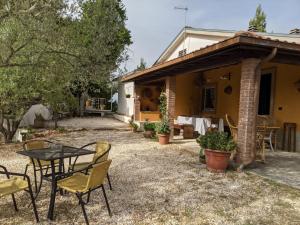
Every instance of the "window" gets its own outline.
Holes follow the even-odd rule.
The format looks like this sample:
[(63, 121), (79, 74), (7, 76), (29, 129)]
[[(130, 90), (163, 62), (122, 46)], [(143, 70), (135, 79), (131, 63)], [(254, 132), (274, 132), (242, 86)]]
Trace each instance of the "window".
[(187, 51), (188, 50), (184, 49), (180, 51), (179, 50), (178, 56), (181, 57), (185, 55), (186, 55)]
[(203, 87), (202, 96), (202, 108), (203, 112), (215, 112), (216, 110), (216, 85), (208, 85)]

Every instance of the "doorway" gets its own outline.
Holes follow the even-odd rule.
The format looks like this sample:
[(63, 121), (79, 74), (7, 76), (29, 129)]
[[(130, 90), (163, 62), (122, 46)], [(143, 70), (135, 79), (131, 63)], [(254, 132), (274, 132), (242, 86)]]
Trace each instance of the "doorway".
[(259, 102), (258, 109), (258, 115), (271, 115), (273, 110), (273, 97), (274, 79), (275, 79), (274, 76), (275, 73), (269, 70), (264, 72), (262, 72), (260, 84)]

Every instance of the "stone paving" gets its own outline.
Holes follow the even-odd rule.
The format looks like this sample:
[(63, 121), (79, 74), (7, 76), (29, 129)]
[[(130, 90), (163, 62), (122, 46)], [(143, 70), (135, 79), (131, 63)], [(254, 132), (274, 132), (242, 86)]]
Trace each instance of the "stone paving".
[(265, 164), (261, 163), (255, 163), (250, 170), (250, 172), (254, 173), (263, 177), (274, 181), (280, 183), (288, 185), (292, 187), (300, 189), (300, 153), (296, 153), (279, 151), (277, 152), (271, 152), (267, 155)]
[(129, 128), (128, 124), (122, 122), (117, 120), (112, 117), (107, 117), (109, 116), (103, 117), (99, 117), (92, 116), (90, 117), (82, 117), (84, 118), (77, 117), (65, 119), (58, 122), (58, 126), (60, 127), (69, 128), (81, 128), (90, 129), (109, 130), (128, 130)]

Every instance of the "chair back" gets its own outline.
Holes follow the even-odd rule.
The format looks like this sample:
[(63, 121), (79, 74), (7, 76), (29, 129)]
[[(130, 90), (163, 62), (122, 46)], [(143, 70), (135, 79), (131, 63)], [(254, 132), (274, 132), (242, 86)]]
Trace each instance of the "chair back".
[(111, 147), (111, 145), (106, 141), (98, 141), (97, 143), (96, 141), (96, 145), (95, 149), (96, 153), (94, 155), (93, 159), (93, 163), (97, 163), (105, 161), (108, 159), (109, 151)]
[[(23, 145), (23, 149), (26, 151), (34, 150), (39, 149), (43, 149), (49, 147), (52, 142), (47, 140), (29, 140), (31, 141), (26, 141)], [(33, 163), (36, 165), (38, 165), (38, 160), (34, 159), (32, 159)], [(40, 162), (44, 162), (46, 161), (40, 160)], [(31, 162), (31, 159), (30, 160)]]
[(102, 185), (103, 183), (103, 181), (106, 176), (110, 165), (112, 161), (113, 160), (107, 160), (100, 163), (95, 164), (91, 170), (88, 180), (86, 189), (88, 190), (96, 188)]
[(30, 140), (32, 141), (25, 142), (23, 146), (24, 150), (29, 150), (42, 149), (48, 147), (49, 144), (50, 143), (43, 140)]
[(225, 115), (227, 123), (230, 129), (231, 135), (234, 141), (237, 141), (238, 133), (238, 127), (236, 126), (235, 125), (231, 117), (227, 114)]

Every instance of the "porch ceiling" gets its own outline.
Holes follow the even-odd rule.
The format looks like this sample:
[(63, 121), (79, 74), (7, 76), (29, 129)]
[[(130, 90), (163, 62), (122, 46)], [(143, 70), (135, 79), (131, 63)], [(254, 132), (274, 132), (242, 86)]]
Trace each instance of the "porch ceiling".
[(240, 63), (245, 58), (263, 58), (270, 54), (273, 48), (277, 48), (278, 49), (276, 57), (271, 61), (274, 62), (300, 65), (300, 44), (285, 42), (262, 37), (248, 32), (242, 32), (233, 37), (209, 46), (186, 55), (154, 66), (145, 70), (130, 74), (122, 78), (122, 82), (133, 81), (142, 82), (162, 78), (166, 76), (171, 76), (183, 73), (187, 73), (199, 71), (203, 71)]

